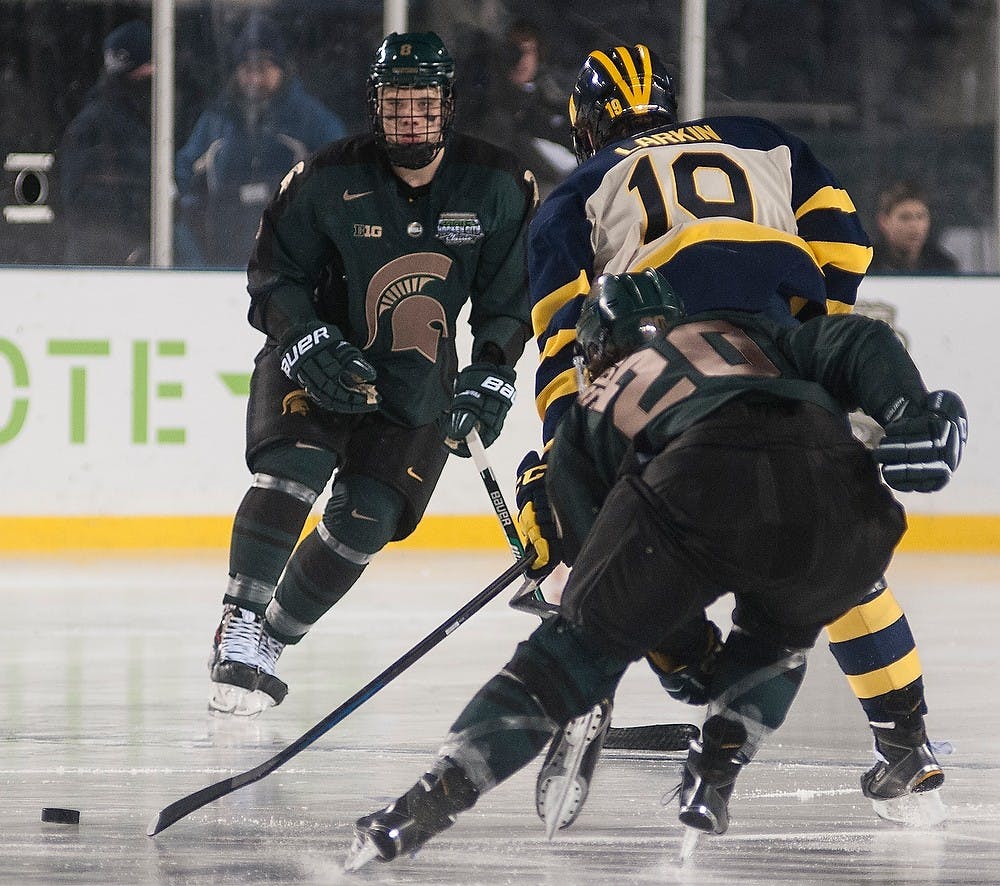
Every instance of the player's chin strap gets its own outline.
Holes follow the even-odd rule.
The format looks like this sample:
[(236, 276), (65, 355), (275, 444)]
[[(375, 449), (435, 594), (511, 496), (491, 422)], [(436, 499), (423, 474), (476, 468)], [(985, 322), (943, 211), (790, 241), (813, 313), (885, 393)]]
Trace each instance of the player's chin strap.
[[(488, 460), (485, 449), (477, 431), (474, 427), (466, 437), (466, 443), (482, 479), (492, 505), (502, 527), (515, 560), (519, 560), (524, 554), (524, 547), (512, 517)], [(528, 612), (545, 618), (558, 612), (557, 606), (545, 600), (537, 581), (526, 577), (523, 583), (508, 602), (511, 607), (520, 611)]]

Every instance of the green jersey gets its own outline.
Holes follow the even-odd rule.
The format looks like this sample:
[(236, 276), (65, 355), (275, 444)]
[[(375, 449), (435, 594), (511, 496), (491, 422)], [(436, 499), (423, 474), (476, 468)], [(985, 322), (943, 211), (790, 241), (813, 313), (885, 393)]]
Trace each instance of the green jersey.
[(458, 365), (455, 335), (460, 310), (471, 299), (469, 320), (473, 335), (472, 359), (515, 365), (530, 332), (524, 236), (537, 202), (533, 177), (510, 153), (468, 136), (453, 134), (431, 184), (412, 189), (394, 175), (370, 135), (335, 142), (290, 172), (263, 215), (249, 267), (250, 323), (278, 341), (292, 325), (316, 319), (336, 325), (376, 369), (383, 414), (408, 427), (428, 424), (447, 410)]
[(809, 401), (845, 418), (848, 412), (859, 407), (881, 423), (908, 401), (921, 402), (926, 391), (918, 371), (889, 325), (857, 315), (822, 316), (789, 328), (759, 315), (733, 311), (712, 311), (691, 316), (671, 327), (666, 335), (621, 360), (582, 391), (559, 426), (550, 460), (550, 481), (558, 475), (561, 487), (579, 482), (584, 513), (598, 507), (631, 456), (654, 456), (690, 427), (737, 397)]

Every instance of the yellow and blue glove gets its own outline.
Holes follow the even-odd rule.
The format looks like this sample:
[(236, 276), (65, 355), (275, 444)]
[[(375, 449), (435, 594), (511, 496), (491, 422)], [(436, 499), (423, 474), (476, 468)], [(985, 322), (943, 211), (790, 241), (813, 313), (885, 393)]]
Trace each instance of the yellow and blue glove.
[(547, 462), (534, 451), (529, 451), (518, 466), (518, 478), (516, 484), (516, 502), (518, 509), (518, 522), (523, 534), (535, 550), (536, 558), (525, 575), (537, 582), (552, 572), (562, 560), (561, 539), (555, 517), (551, 508), (546, 488)]

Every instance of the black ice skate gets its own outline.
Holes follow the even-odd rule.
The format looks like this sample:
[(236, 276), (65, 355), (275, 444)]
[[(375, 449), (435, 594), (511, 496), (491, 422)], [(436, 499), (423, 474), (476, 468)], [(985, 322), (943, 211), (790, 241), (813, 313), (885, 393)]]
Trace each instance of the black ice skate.
[(354, 825), (355, 837), (344, 864), (344, 871), (356, 871), (375, 858), (386, 863), (405, 853), (414, 853), (432, 837), (453, 825), (459, 813), (473, 806), (479, 797), (479, 792), (462, 770), (449, 761), (441, 773), (427, 773), (405, 794), (385, 808), (358, 819)]
[(870, 799), (877, 814), (883, 818), (908, 824), (936, 824), (943, 820), (945, 811), (937, 790), (944, 783), (944, 774), (926, 734), (922, 718), (918, 716), (911, 723), (899, 722), (892, 728), (874, 727), (876, 764), (861, 777), (862, 793)]
[(612, 702), (606, 698), (586, 714), (571, 721), (554, 735), (536, 781), (536, 807), (538, 814), (546, 824), (547, 834), (550, 840), (557, 829), (567, 828), (576, 820), (582, 810), (611, 720)]
[(232, 604), (225, 604), (222, 618), (215, 634), (212, 654), (209, 664), (212, 684), (209, 700), (209, 710), (214, 713), (248, 717), (257, 715), (267, 708), (281, 703), (288, 692), (288, 686), (275, 675), (275, 665), (284, 645), (263, 631), (263, 619), (251, 611)]
[(747, 761), (740, 751), (748, 735), (742, 723), (717, 716), (708, 718), (703, 726), (701, 742), (692, 742), (684, 768), (680, 790), (679, 820), (686, 826), (700, 832), (721, 835), (728, 831), (729, 821), (728, 805), (738, 774)]

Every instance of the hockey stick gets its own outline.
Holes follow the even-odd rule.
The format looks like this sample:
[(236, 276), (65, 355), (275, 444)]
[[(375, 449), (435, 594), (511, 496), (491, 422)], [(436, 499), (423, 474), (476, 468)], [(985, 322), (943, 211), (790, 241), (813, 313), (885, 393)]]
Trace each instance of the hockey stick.
[[(690, 740), (699, 738), (699, 728), (693, 724), (678, 723), (623, 728), (609, 727), (603, 746), (609, 749), (644, 751), (687, 751)], [(514, 556), (519, 558), (523, 553), (523, 547), (515, 525), (491, 467), (483, 445), (477, 431), (473, 429), (466, 437), (466, 442)], [(532, 613), (545, 618), (558, 612), (558, 607), (545, 600), (536, 582), (526, 579), (525, 583), (508, 603), (512, 608)]]
[(227, 778), (179, 799), (162, 809), (150, 824), (146, 835), (154, 836), (190, 813), (240, 788), (264, 778), (313, 743), (364, 703), (434, 647), (523, 574), (536, 555), (530, 546), (528, 551), (452, 616), (347, 700), (283, 750), (255, 768)]
[(603, 743), (604, 749), (612, 749), (646, 751), (687, 751), (690, 740), (698, 740), (700, 733), (699, 729), (695, 724), (678, 723), (616, 728), (611, 725)]
[[(485, 449), (477, 432), (474, 427), (466, 437), (466, 443), (482, 479), (491, 503), (503, 529), (512, 553), (517, 560), (524, 554), (524, 548), (511, 514), (488, 460)], [(512, 608), (535, 614), (543, 618), (555, 613), (559, 608), (546, 601), (536, 581), (527, 578), (508, 603)]]

